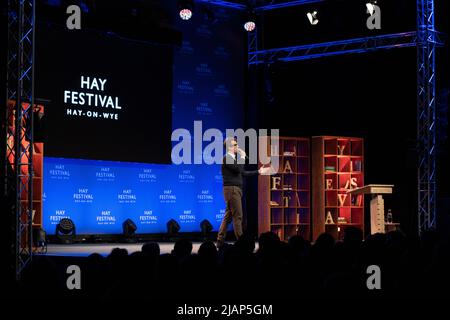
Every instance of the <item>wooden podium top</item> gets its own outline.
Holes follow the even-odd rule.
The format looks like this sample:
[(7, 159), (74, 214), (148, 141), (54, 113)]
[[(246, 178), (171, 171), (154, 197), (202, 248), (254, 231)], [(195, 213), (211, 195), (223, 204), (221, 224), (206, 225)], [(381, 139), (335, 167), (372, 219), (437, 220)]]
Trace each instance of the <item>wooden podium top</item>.
[(359, 188), (351, 189), (353, 190), (348, 190), (347, 193), (356, 194), (392, 194), (392, 190), (394, 186), (395, 185), (388, 185), (374, 184), (370, 184)]

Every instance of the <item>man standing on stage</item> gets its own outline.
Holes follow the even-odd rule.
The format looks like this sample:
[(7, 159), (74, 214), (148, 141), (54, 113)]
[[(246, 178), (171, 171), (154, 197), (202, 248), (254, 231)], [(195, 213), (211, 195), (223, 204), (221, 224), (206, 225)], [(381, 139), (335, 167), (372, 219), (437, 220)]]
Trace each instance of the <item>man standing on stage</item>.
[(223, 181), (223, 190), (226, 207), (225, 214), (218, 233), (217, 243), (217, 247), (223, 246), (227, 231), (227, 228), (232, 219), (235, 236), (237, 240), (242, 234), (242, 218), (243, 216), (241, 199), (242, 195), (243, 176), (248, 176), (260, 174), (265, 170), (262, 168), (252, 171), (246, 171), (244, 168), (244, 164), (246, 156), (245, 151), (239, 148), (236, 138), (230, 138), (230, 137), (225, 140), (224, 144), (227, 153), (223, 158), (221, 170)]

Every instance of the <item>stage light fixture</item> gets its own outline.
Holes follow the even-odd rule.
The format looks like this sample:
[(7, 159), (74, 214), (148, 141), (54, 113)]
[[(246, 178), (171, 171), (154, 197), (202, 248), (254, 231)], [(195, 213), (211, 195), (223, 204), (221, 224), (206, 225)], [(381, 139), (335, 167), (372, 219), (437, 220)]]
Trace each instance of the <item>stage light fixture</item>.
[(183, 20), (187, 20), (191, 19), (192, 15), (192, 11), (189, 9), (183, 9), (181, 10), (180, 11), (180, 18)]
[(76, 228), (74, 223), (71, 219), (67, 218), (62, 218), (59, 222), (56, 227), (56, 236), (60, 241), (62, 243), (68, 244), (73, 243), (76, 233)]
[(122, 225), (123, 235), (125, 240), (131, 240), (134, 238), (137, 227), (135, 223), (130, 219), (129, 218), (125, 220)]
[(180, 229), (180, 225), (174, 219), (170, 219), (167, 223), (167, 231), (168, 235), (172, 236), (177, 234), (178, 233)]
[(212, 224), (206, 219), (205, 219), (201, 221), (200, 226), (201, 232), (204, 237), (206, 237), (208, 234), (212, 232), (213, 228)]
[(244, 25), (244, 29), (248, 32), (251, 32), (255, 30), (256, 26), (255, 22), (251, 21), (247, 21)]
[(374, 14), (375, 10), (375, 6), (377, 2), (375, 1), (370, 1), (372, 2), (368, 2), (366, 3), (367, 13), (368, 13), (372, 16)]
[(316, 11), (311, 11), (313, 12), (308, 12), (307, 15), (309, 21), (311, 25), (317, 25), (319, 21), (318, 16), (318, 12)]
[(251, 32), (255, 30), (256, 28), (256, 14), (252, 6), (250, 5), (248, 5), (246, 11), (246, 19), (244, 24), (244, 28), (247, 32)]
[(193, 14), (193, 8), (194, 6), (193, 1), (188, 1), (184, 0), (186, 1), (179, 1), (178, 4), (179, 11), (179, 15), (181, 19), (186, 21), (190, 19), (192, 19), (191, 18)]

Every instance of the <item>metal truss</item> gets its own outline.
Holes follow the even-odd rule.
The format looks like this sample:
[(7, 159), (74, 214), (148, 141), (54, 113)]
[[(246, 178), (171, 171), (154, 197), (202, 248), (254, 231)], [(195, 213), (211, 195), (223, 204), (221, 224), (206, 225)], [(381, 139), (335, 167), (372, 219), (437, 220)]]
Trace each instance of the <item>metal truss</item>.
[(283, 8), (308, 4), (313, 3), (322, 2), (325, 0), (291, 0), (293, 1), (289, 1), (260, 6), (255, 8), (256, 13), (257, 12), (261, 11), (265, 11)]
[(296, 61), (338, 55), (354, 53), (360, 53), (372, 51), (380, 49), (386, 49), (416, 46), (417, 36), (417, 32), (408, 32), (378, 36), (361, 38), (357, 38), (345, 40), (311, 44), (291, 47), (262, 50), (258, 50), (249, 52), (249, 65), (264, 63), (272, 63), (278, 61)]
[(253, 52), (256, 52), (258, 47), (258, 27), (256, 27), (254, 31), (250, 32), (248, 32), (248, 65), (251, 65), (251, 60), (258, 60), (258, 55), (257, 53), (253, 54)]
[(247, 6), (243, 4), (235, 3), (230, 1), (212, 0), (196, 0), (196, 2), (200, 3), (204, 3), (208, 4), (215, 5), (228, 8), (240, 10), (246, 10), (247, 8)]
[(436, 121), (435, 82), (436, 78), (435, 71), (435, 50), (439, 42), (435, 28), (434, 19), (434, 0), (417, 0), (417, 33), (418, 37), (417, 46), (417, 124), (418, 170), (418, 228), (419, 234), (428, 229), (436, 228)]
[(6, 198), (11, 201), (12, 226), (14, 237), (13, 246), (15, 258), (14, 267), (17, 280), (19, 279), (23, 270), (32, 259), (32, 213), (33, 185), (32, 181), (33, 173), (32, 167), (33, 151), (33, 127), (34, 85), (33, 81), (35, 0), (8, 0), (8, 41), (7, 64), (7, 83), (6, 120), (5, 127), (6, 131), (5, 174), (5, 186)]
[[(257, 12), (266, 11), (275, 9), (284, 8), (295, 6), (303, 5), (313, 3), (322, 2), (325, 0), (291, 0), (293, 1), (288, 1), (258, 6), (254, 6), (254, 10)], [(205, 3), (224, 7), (229, 8), (240, 10), (247, 10), (248, 6), (243, 4), (235, 3), (230, 1), (214, 0), (196, 0), (196, 2), (201, 3)]]
[[(434, 16), (434, 0), (416, 0), (417, 8), (417, 31), (404, 33), (339, 41), (265, 50), (253, 50), (255, 46), (249, 46), (253, 51), (249, 52), (249, 65), (279, 61), (288, 61), (303, 60), (345, 54), (369, 52), (373, 50), (417, 46), (417, 137), (418, 159), (418, 231), (420, 235), (424, 230), (436, 228), (436, 105), (435, 96), (436, 86), (435, 53), (436, 47), (442, 45), (438, 37), (438, 33), (435, 29)], [(265, 7), (266, 11), (271, 9), (270, 5)], [(294, 3), (303, 1), (290, 1)]]

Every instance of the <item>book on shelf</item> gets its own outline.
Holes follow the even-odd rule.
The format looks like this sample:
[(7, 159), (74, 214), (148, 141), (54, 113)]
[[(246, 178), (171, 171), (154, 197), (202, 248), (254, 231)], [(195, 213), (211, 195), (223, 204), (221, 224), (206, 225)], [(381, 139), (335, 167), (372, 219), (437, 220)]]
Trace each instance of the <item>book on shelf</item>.
[(338, 224), (347, 224), (348, 222), (346, 217), (338, 217)]
[(361, 160), (355, 160), (353, 164), (352, 163), (352, 168), (353, 170), (351, 171), (361, 172), (362, 170), (362, 164)]

